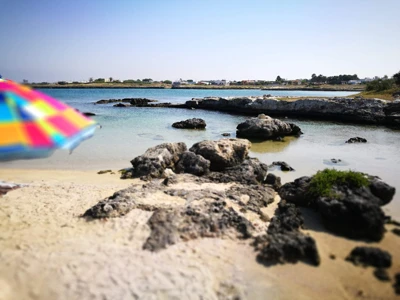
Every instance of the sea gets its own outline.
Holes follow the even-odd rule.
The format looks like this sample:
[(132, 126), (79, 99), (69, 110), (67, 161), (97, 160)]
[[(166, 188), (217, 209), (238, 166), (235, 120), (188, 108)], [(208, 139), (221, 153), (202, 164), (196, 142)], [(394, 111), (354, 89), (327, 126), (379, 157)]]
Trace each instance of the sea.
[[(91, 112), (97, 114), (92, 118), (100, 125), (93, 137), (85, 141), (71, 153), (59, 149), (50, 157), (41, 159), (4, 162), (0, 164), (4, 168), (85, 170), (99, 171), (105, 169), (117, 170), (131, 166), (130, 161), (150, 147), (167, 142), (185, 142), (189, 149), (194, 143), (204, 140), (217, 140), (223, 138), (222, 133), (229, 133), (234, 139), (237, 125), (250, 117), (212, 111), (165, 108), (155, 108), (135, 107), (123, 108), (113, 107), (112, 104), (98, 105), (93, 103), (102, 99), (144, 98), (173, 103), (183, 103), (188, 100), (211, 96), (221, 97), (242, 96), (260, 96), (266, 94), (283, 97), (288, 96), (347, 96), (353, 92), (308, 91), (224, 90), (182, 89), (42, 89), (41, 91), (84, 112)], [(384, 181), (400, 190), (399, 174), (400, 170), (400, 131), (381, 126), (349, 124), (329, 121), (320, 121), (288, 118), (284, 120), (297, 124), (304, 133), (300, 138), (286, 137), (284, 142), (266, 141), (252, 144), (250, 156), (259, 158), (263, 162), (269, 165), (275, 161), (285, 161), (296, 170), (291, 172), (284, 172), (272, 167), (270, 171), (281, 177), (284, 183), (302, 176), (309, 176), (325, 168), (331, 168), (364, 172), (381, 177)], [(191, 118), (203, 118), (207, 125), (206, 130), (188, 130), (171, 128), (172, 123)], [(400, 193), (396, 194), (394, 201), (383, 209), (400, 218)], [(346, 144), (345, 141), (358, 135), (368, 140), (367, 144)], [(336, 159), (338, 163), (333, 163), (331, 159)]]

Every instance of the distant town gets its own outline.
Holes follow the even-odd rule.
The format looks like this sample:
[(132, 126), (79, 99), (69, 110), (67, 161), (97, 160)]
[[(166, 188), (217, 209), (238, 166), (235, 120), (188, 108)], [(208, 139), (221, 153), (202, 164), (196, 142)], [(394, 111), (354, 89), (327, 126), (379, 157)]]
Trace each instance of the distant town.
[(376, 80), (389, 78), (387, 76), (381, 77), (376, 76), (372, 78), (359, 78), (357, 74), (351, 75), (346, 75), (328, 76), (312, 74), (311, 78), (307, 79), (285, 79), (278, 75), (274, 81), (262, 80), (237, 80), (229, 81), (225, 79), (211, 79), (197, 81), (190, 79), (181, 79), (173, 81), (169, 80), (165, 80), (157, 81), (150, 78), (138, 79), (130, 79), (122, 80), (111, 77), (105, 78), (89, 78), (88, 80), (72, 81), (42, 82), (31, 82), (26, 79), (22, 80), (24, 84), (39, 85), (57, 85), (100, 84), (124, 84), (147, 85), (152, 85), (156, 84), (163, 85), (169, 85), (173, 88), (176, 88), (188, 86), (216, 86), (225, 87), (230, 86), (234, 87), (241, 86), (269, 87), (288, 86), (336, 85), (361, 85)]

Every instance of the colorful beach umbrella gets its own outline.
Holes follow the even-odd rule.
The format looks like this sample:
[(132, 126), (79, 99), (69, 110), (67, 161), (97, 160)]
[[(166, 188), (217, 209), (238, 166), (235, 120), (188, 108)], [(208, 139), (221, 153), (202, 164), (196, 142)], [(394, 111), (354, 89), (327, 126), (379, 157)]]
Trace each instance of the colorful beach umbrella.
[(9, 80), (0, 79), (0, 160), (6, 160), (47, 157), (56, 149), (61, 148), (72, 150), (82, 141), (92, 136), (96, 127), (96, 122), (90, 119), (78, 112), (73, 108), (31, 88), (21, 85)]

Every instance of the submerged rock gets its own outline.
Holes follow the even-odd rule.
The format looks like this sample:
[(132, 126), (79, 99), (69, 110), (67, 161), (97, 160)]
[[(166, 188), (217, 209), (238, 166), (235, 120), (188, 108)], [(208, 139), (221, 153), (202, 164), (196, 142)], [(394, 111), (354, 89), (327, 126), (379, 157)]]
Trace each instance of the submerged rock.
[(351, 252), (346, 258), (346, 260), (351, 262), (356, 265), (368, 266), (372, 266), (378, 268), (389, 268), (392, 264), (392, 257), (389, 252), (380, 249), (375, 247), (355, 247)]
[(273, 162), (272, 162), (271, 166), (280, 166), (280, 169), (283, 171), (294, 171), (294, 169), (289, 165), (287, 163), (283, 161), (275, 161)]
[(396, 274), (395, 275), (395, 282), (393, 286), (396, 294), (400, 295), (400, 272)]
[(206, 127), (206, 123), (203, 119), (197, 118), (191, 118), (193, 119), (188, 119), (184, 121), (176, 122), (172, 124), (172, 127), (176, 128), (187, 129), (203, 129)]
[(210, 161), (210, 171), (222, 171), (227, 168), (236, 166), (242, 163), (247, 156), (248, 156), (248, 152), (252, 144), (247, 140), (243, 139), (221, 139), (217, 141), (203, 141), (195, 144), (188, 150), (201, 156)]
[(262, 114), (255, 118), (249, 119), (242, 123), (237, 126), (237, 131), (236, 133), (237, 137), (244, 138), (265, 140), (272, 139), (279, 137), (291, 135), (298, 135), (301, 131), (296, 125), (296, 128), (294, 124), (290, 125), (290, 124), (277, 119), (274, 119), (268, 116)]
[(133, 159), (131, 163), (133, 167), (133, 177), (139, 177), (143, 176), (155, 178), (164, 177), (164, 170), (167, 168), (174, 168), (176, 162), (178, 162), (181, 154), (183, 154), (187, 150), (186, 143), (164, 143), (154, 147), (148, 148), (144, 154)]
[(390, 281), (390, 277), (386, 269), (380, 268), (378, 268), (374, 270), (374, 275), (378, 280), (383, 281)]
[(365, 143), (368, 141), (364, 138), (358, 137), (353, 137), (346, 141), (346, 143)]
[(123, 99), (106, 99), (97, 101), (93, 104), (106, 104), (119, 102), (124, 103), (129, 103), (131, 107), (132, 106), (146, 106), (150, 103), (153, 102), (157, 102), (157, 100), (152, 100), (144, 98), (125, 98)]

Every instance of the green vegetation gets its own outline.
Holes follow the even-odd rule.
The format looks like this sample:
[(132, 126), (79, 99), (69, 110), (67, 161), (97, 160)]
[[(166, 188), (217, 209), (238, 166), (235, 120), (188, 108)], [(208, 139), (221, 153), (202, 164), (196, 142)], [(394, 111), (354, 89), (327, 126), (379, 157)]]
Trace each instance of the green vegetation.
[(388, 76), (384, 76), (382, 79), (378, 79), (367, 83), (365, 91), (361, 93), (353, 96), (360, 96), (364, 98), (377, 98), (387, 100), (394, 100), (394, 94), (400, 92), (400, 71), (399, 73), (394, 74), (392, 78), (388, 78)]
[(314, 198), (323, 196), (336, 198), (337, 197), (332, 190), (333, 185), (346, 185), (350, 187), (355, 187), (357, 188), (369, 185), (369, 180), (362, 173), (351, 171), (340, 171), (333, 169), (325, 169), (317, 172), (313, 177), (311, 181), (310, 186), (308, 193), (310, 196)]
[(336, 76), (324, 76), (321, 74), (317, 76), (314, 72), (314, 74), (312, 74), (310, 81), (312, 83), (318, 83), (337, 84), (342, 84), (342, 82), (346, 82), (346, 83), (350, 80), (357, 80), (359, 79), (357, 75), (358, 74), (351, 75), (343, 74)]
[(105, 83), (105, 79), (103, 78), (98, 78), (92, 82), (96, 83)]

